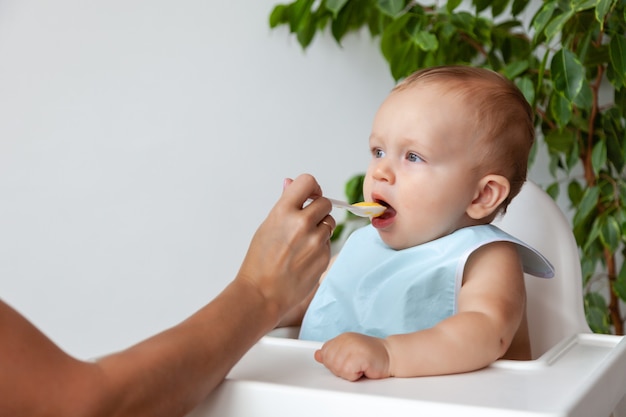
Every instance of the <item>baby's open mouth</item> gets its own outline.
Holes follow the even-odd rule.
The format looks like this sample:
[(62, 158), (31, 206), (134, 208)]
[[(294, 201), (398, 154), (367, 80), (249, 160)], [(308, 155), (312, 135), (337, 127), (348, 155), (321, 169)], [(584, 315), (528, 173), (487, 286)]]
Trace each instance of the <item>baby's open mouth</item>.
[(376, 217), (379, 219), (384, 219), (393, 217), (397, 214), (395, 210), (390, 204), (385, 201), (380, 199), (376, 199), (375, 202), (384, 206), (388, 208), (380, 215)]

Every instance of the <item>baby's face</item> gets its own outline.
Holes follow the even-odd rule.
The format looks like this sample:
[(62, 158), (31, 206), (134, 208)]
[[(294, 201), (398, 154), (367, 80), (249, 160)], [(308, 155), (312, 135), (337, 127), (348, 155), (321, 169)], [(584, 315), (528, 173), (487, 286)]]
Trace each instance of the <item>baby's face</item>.
[(413, 85), (390, 94), (380, 107), (375, 117), (370, 138), (371, 160), (365, 177), (364, 194), (366, 200), (379, 202), (390, 207), (382, 216), (372, 219), (372, 225), (377, 228), (383, 240), (392, 248), (402, 249), (436, 239), (473, 223), (465, 211), (477, 195), (477, 185), (481, 175), (478, 169), (480, 154), (469, 117), (471, 113), (454, 93), (442, 88), (436, 83)]

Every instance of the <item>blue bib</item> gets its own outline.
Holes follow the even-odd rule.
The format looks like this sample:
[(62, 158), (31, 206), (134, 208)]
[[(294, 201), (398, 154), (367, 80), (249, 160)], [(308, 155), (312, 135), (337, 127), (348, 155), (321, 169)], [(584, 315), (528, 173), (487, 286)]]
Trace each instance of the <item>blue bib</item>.
[(326, 341), (346, 332), (356, 332), (377, 337), (414, 332), (431, 327), (456, 313), (457, 298), (462, 282), (464, 266), (471, 253), (486, 244), (498, 241), (516, 242), (525, 273), (548, 278), (553, 276), (553, 268), (547, 259), (532, 248), (493, 225), (482, 225), (462, 228), (441, 238), (413, 247), (396, 251), (384, 243), (375, 228), (369, 225), (352, 233), (340, 252), (314, 297), (303, 319), (299, 338), (307, 340)]

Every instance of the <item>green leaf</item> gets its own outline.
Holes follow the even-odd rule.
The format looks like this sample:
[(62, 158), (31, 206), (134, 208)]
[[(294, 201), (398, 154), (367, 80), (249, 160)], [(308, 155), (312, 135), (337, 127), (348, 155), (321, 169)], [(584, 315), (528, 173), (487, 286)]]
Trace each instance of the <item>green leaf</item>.
[(555, 182), (556, 183), (553, 183), (547, 187), (546, 192), (553, 200), (557, 199), (560, 193), (560, 189), (559, 184)]
[(302, 27), (303, 23), (311, 13), (311, 7), (314, 1), (315, 0), (298, 0), (289, 5), (289, 17), (290, 29), (293, 33), (297, 33), (300, 28)]
[(585, 71), (583, 66), (574, 53), (566, 49), (560, 49), (554, 56), (551, 62), (551, 72), (555, 90), (561, 94), (565, 98), (571, 102), (575, 99), (580, 92), (585, 78)]
[(605, 141), (598, 141), (594, 146), (592, 150), (592, 154), (591, 159), (593, 169), (596, 176), (598, 176), (601, 170), (606, 167), (607, 157), (607, 149)]
[(603, 30), (604, 28), (604, 20), (609, 11), (616, 0), (599, 0), (598, 4), (595, 10), (595, 16), (596, 20), (600, 23), (600, 29)]
[(545, 136), (545, 141), (547, 145), (550, 152), (557, 153), (568, 153), (572, 147), (576, 140), (574, 132), (567, 130), (562, 131), (558, 130), (550, 130)]
[(341, 41), (350, 28), (351, 11), (349, 8), (345, 8), (332, 20), (331, 27), (331, 32), (334, 38), (338, 44), (341, 44)]
[(451, 14), (462, 2), (462, 0), (451, 0), (446, 2), (446, 9), (449, 14)]
[(579, 147), (579, 143), (578, 141), (574, 141), (572, 147), (569, 152), (567, 156), (566, 162), (567, 172), (569, 173), (573, 167), (574, 168), (579, 162), (580, 152)]
[(472, 0), (472, 4), (474, 5), (477, 14), (489, 7), (492, 2), (491, 0)]
[(543, 90), (544, 86), (543, 80), (544, 76), (548, 75), (546, 69), (548, 59), (550, 54), (550, 50), (546, 48), (546, 50), (539, 65), (538, 72), (537, 83), (535, 91), (537, 96), (540, 96)]
[(549, 107), (550, 113), (555, 121), (557, 122), (559, 129), (563, 129), (567, 125), (571, 119), (572, 115), (572, 103), (564, 98), (559, 94), (554, 94), (550, 100)]
[(624, 167), (625, 147), (626, 136), (623, 125), (623, 117), (621, 112), (615, 107), (614, 107), (601, 114), (602, 128), (602, 136), (606, 142), (606, 153), (609, 160), (618, 172), (622, 171)]
[(490, 47), (492, 42), (492, 23), (487, 19), (479, 17), (480, 18), (475, 19), (474, 23), (473, 38), (479, 42), (486, 47)]
[(328, 10), (332, 12), (334, 18), (335, 17), (336, 18), (338, 14), (348, 1), (349, 0), (326, 0), (326, 7)]
[(573, 11), (578, 12), (592, 8), (595, 8), (596, 6), (599, 2), (598, 0), (574, 0), (571, 4), (571, 9), (572, 7)]
[(583, 191), (582, 187), (578, 181), (574, 180), (572, 180), (568, 185), (568, 196), (571, 202), (574, 207), (578, 205), (579, 204), (581, 200), (583, 195)]
[(582, 257), (581, 260), (581, 268), (583, 279), (583, 285), (586, 286), (596, 270), (596, 258)]
[(564, 26), (575, 13), (572, 11), (568, 11), (553, 18), (550, 22), (545, 28), (544, 33), (548, 42), (556, 35), (561, 33)]
[(585, 295), (585, 302), (586, 306), (591, 307), (598, 307), (603, 310), (607, 307), (605, 298), (600, 294), (596, 292), (589, 292), (589, 293)]
[(558, 6), (557, 1), (547, 1), (539, 11), (535, 15), (532, 20), (532, 27), (534, 31), (534, 42), (538, 42), (542, 34), (543, 36), (544, 29), (550, 20), (554, 12)]
[(587, 219), (590, 214), (594, 211), (597, 205), (600, 194), (600, 190), (597, 186), (593, 186), (586, 189), (584, 193), (577, 210), (574, 216), (573, 223), (574, 225), (578, 225)]
[(438, 49), (439, 45), (437, 38), (434, 34), (426, 31), (419, 31), (411, 37), (413, 41), (418, 47), (424, 51), (432, 51)]
[(390, 63), (393, 78), (398, 80), (406, 76), (410, 73), (417, 67), (416, 60), (417, 59), (416, 48), (412, 42), (408, 40), (401, 40), (394, 50)]
[(501, 15), (505, 10), (508, 5), (509, 1), (510, 0), (492, 0), (491, 5), (492, 15), (494, 18)]
[(578, 95), (574, 99), (573, 104), (580, 108), (580, 109), (589, 110), (591, 109), (593, 102), (593, 93), (590, 85), (586, 77), (583, 81), (582, 86)]
[(503, 70), (501, 71), (504, 76), (509, 79), (512, 80), (522, 73), (527, 70), (529, 66), (529, 62), (526, 60), (521, 60), (519, 61), (512, 62), (505, 66)]
[(548, 156), (550, 156), (550, 162), (548, 166), (549, 171), (552, 176), (556, 178), (557, 176), (557, 171), (560, 166), (560, 155), (555, 153), (552, 153)]
[(623, 115), (615, 106), (602, 114), (602, 127), (604, 131), (607, 148), (607, 156), (617, 171), (621, 172), (623, 170), (625, 162), (625, 153), (626, 137), (624, 129), (622, 126)]
[(602, 295), (595, 292), (585, 294), (585, 306), (586, 318), (589, 325), (593, 332), (606, 334), (610, 333), (610, 322), (607, 305)]
[[(316, 26), (311, 14), (306, 14), (302, 19), (296, 35), (298, 41), (302, 48), (305, 49), (309, 46), (316, 32)], [(339, 42), (339, 40), (336, 41)]]
[(592, 332), (596, 334), (610, 334), (610, 327), (608, 323), (608, 316), (605, 311), (597, 307), (593, 307), (585, 312), (586, 319)]
[[(620, 208), (621, 211), (623, 216), (626, 217), (626, 183), (623, 182), (625, 181), (619, 181), (618, 186), (618, 190), (617, 192), (619, 196)], [(622, 234), (626, 240), (626, 220), (625, 218), (622, 222)]]
[(620, 90), (625, 85), (623, 80), (621, 74), (617, 74), (612, 65), (608, 65), (606, 71), (606, 77), (609, 81), (615, 88), (615, 89)]
[[(585, 228), (585, 226), (577, 225), (575, 228), (575, 232), (578, 232), (582, 228), (585, 233), (584, 238), (583, 236), (584, 241), (582, 245), (580, 245), (582, 250), (584, 254), (587, 254), (589, 250), (593, 245), (599, 237), (601, 232), (601, 226), (600, 222), (598, 218), (595, 218), (590, 228)], [(578, 241), (578, 235), (577, 238)]]
[[(584, 64), (586, 68), (590, 68), (589, 61), (591, 59), (597, 59), (597, 54), (598, 46), (595, 42), (595, 34), (592, 28), (585, 33), (580, 35), (580, 38), (576, 42), (575, 51), (580, 61)], [(573, 25), (568, 26), (587, 24), (595, 27), (595, 20), (592, 20), (587, 16), (583, 19), (578, 16), (573, 20)], [(589, 19), (590, 23), (586, 23)], [(567, 45), (571, 45), (570, 41)], [(582, 20), (586, 21), (583, 24)], [(566, 34), (562, 35), (566, 37)]]
[(615, 90), (614, 93), (614, 102), (616, 107), (622, 114), (626, 114), (626, 89), (623, 89), (619, 90)]
[(331, 242), (333, 242), (339, 239), (343, 232), (345, 228), (345, 224), (343, 223), (338, 223), (333, 231), (333, 233), (330, 238)]
[(404, 8), (404, 0), (378, 0), (378, 8), (385, 14), (391, 17), (397, 17)]
[(469, 13), (465, 12), (460, 12), (451, 16), (451, 22), (455, 25), (457, 29), (468, 33), (472, 33), (474, 28), (475, 17)]
[(273, 8), (269, 18), (269, 22), (270, 28), (275, 28), (280, 24), (288, 22), (287, 11), (287, 6), (280, 4)]
[(358, 202), (363, 201), (363, 190), (364, 174), (358, 174), (350, 178), (346, 183), (344, 191), (348, 202), (351, 204)]
[(601, 334), (611, 334), (610, 330), (609, 317), (605, 310), (597, 307), (593, 307), (586, 311), (586, 319), (588, 323), (590, 328), (594, 333)]
[(626, 37), (620, 35), (616, 35), (611, 38), (609, 45), (609, 50), (611, 62), (616, 76), (621, 80), (622, 85), (626, 85)]
[(621, 228), (618, 222), (614, 217), (609, 215), (604, 218), (601, 222), (601, 226), (600, 239), (604, 247), (612, 252), (616, 251), (620, 243), (621, 239)]
[(532, 81), (529, 77), (523, 77), (516, 82), (517, 86), (523, 94), (526, 99), (529, 103), (534, 104), (535, 100), (535, 87)]
[(514, 0), (511, 9), (511, 13), (513, 16), (517, 16), (519, 14), (523, 11), (524, 11), (530, 0)]
[(400, 17), (390, 22), (384, 30), (381, 36), (381, 50), (385, 58), (391, 65), (395, 52), (402, 40), (401, 33), (405, 28), (411, 17), (409, 14), (405, 14)]
[(614, 292), (621, 300), (626, 301), (626, 262), (623, 262), (620, 271), (615, 282), (614, 281), (613, 290)]

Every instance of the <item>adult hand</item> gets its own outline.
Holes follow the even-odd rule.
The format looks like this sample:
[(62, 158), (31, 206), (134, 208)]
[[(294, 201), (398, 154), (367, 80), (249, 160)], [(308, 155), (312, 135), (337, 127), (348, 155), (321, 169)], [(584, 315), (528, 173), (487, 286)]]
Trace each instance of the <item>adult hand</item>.
[[(330, 257), (330, 237), (336, 224), (334, 219), (329, 214), (332, 208), (331, 204), (326, 198), (321, 198), (321, 190), (315, 179), (311, 175), (304, 174), (292, 181), (287, 179), (283, 194), (255, 234), (240, 270), (237, 279), (247, 281), (257, 287), (267, 301), (276, 305), (278, 316), (281, 316), (304, 298), (314, 287), (328, 264)], [(308, 199), (314, 200), (303, 208)]]
[(320, 350), (316, 351), (314, 355), (315, 359), (329, 369), (333, 374), (350, 381), (355, 381), (364, 376), (371, 379), (378, 379), (390, 377), (390, 356), (384, 339), (364, 335), (357, 333), (344, 333), (324, 343)]

